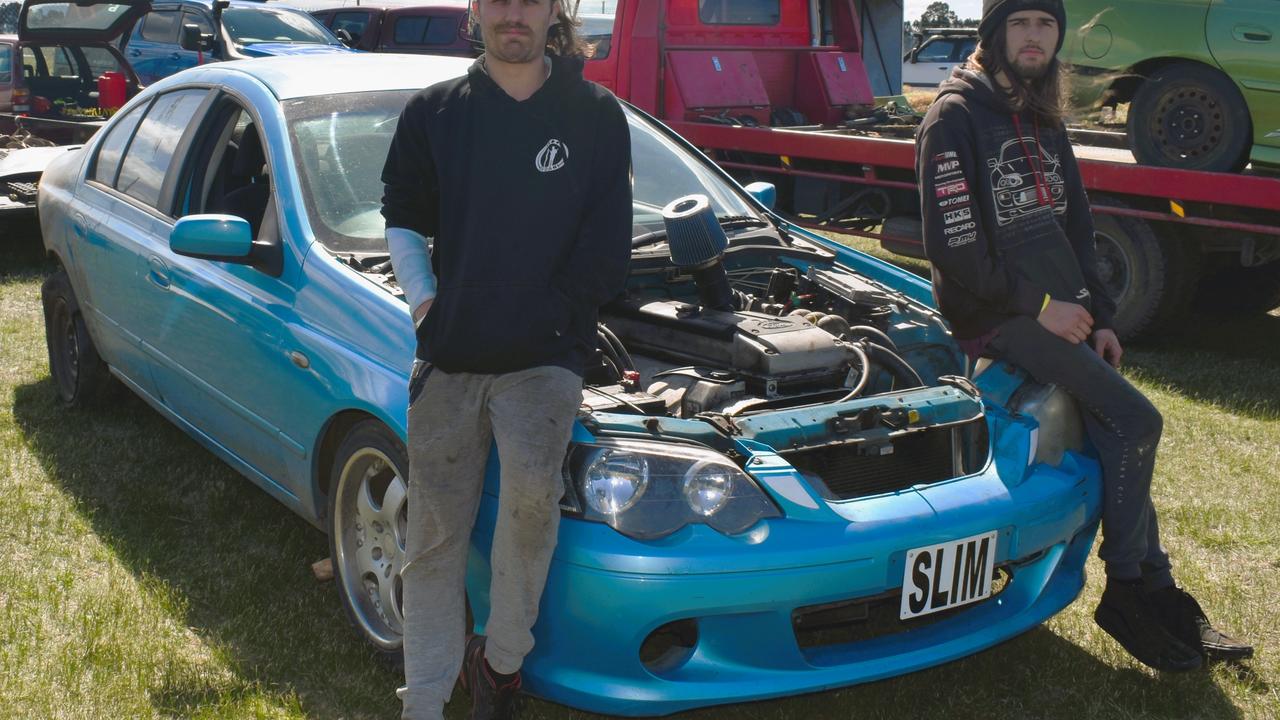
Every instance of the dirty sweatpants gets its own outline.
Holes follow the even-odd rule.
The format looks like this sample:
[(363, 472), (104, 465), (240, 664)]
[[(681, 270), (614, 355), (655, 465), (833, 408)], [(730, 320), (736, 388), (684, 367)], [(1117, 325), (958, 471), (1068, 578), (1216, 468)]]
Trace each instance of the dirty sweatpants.
[(1039, 382), (1056, 384), (1075, 398), (1080, 405), (1086, 430), (1100, 456), (1103, 474), (1102, 542), (1099, 553), (1108, 577), (1127, 580), (1141, 578), (1150, 590), (1173, 584), (1169, 557), (1160, 544), (1157, 518), (1150, 493), (1158, 443), (1162, 433), (1162, 417), (1150, 401), (1086, 343), (1074, 345), (1048, 331), (1035, 320), (1021, 315), (1002, 324), (984, 354), (1008, 361), (1024, 369)]
[(402, 570), (406, 685), (398, 692), (403, 701), (403, 719), (440, 719), (460, 669), (465, 639), (464, 581), (472, 531), (480, 500), (491, 443), (496, 441), (501, 464), (498, 518), (492, 546), (491, 612), (486, 627), (488, 663), (499, 673), (515, 673), (534, 644), (532, 632), (558, 530), (563, 485), (561, 471), (576, 412), (581, 402), (582, 377), (561, 367), (538, 367), (529, 370), (493, 375), (430, 371), (422, 384), (411, 388), (408, 428), (409, 474), (406, 561)]

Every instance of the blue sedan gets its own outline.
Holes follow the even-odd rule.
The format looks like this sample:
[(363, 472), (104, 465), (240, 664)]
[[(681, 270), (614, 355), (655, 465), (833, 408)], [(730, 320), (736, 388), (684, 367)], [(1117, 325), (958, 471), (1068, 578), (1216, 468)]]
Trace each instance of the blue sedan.
[[(585, 376), (581, 411), (564, 467), (563, 524), (525, 673), (529, 692), (576, 707), (614, 715), (658, 714), (835, 687), (911, 672), (973, 653), (1037, 626), (1076, 598), (1097, 526), (1100, 476), (1069, 398), (1005, 365), (969, 372), (921, 279), (787, 223), (769, 211), (771, 185), (740, 186), (661, 124), (629, 108), (635, 172), (633, 254), (627, 292), (601, 309), (600, 343)], [(330, 537), (339, 598), (361, 638), (387, 654), (399, 653), (403, 620), (398, 572), (404, 553), (407, 383), (414, 343), (410, 316), (383, 242), (379, 175), (400, 111), (416, 88), (463, 74), (468, 61), (424, 56), (352, 55), (324, 59), (285, 57), (202, 66), (167, 78), (138, 95), (82, 149), (56, 160), (45, 172), (38, 200), (44, 243), (57, 268), (43, 288), (51, 369), (62, 402), (90, 405), (110, 383), (122, 383), (213, 452)], [(466, 583), (476, 630), (486, 621), (497, 472), (491, 464)], [(695, 215), (701, 232), (718, 235), (724, 250), (692, 266), (671, 228)]]

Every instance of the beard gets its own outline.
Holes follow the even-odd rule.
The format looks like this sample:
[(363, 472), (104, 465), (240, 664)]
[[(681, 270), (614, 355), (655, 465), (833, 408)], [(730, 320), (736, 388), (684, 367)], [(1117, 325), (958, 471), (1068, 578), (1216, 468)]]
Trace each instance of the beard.
[(1025, 59), (1020, 56), (1011, 63), (1011, 66), (1018, 79), (1025, 81), (1033, 81), (1041, 79), (1048, 73), (1052, 63), (1051, 59), (1046, 58), (1040, 59), (1035, 58), (1029, 59)]

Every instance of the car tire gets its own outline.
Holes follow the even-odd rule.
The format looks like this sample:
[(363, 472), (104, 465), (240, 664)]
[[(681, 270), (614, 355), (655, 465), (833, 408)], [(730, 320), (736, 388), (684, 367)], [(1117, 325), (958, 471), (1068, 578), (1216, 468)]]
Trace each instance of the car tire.
[[(1152, 334), (1168, 327), (1186, 316), (1198, 281), (1198, 264), (1193, 246), (1183, 241), (1177, 233), (1163, 231), (1158, 237), (1149, 223), (1139, 218), (1094, 212), (1095, 250), (1100, 280), (1117, 305), (1114, 330), (1122, 340), (1129, 340)], [(1125, 207), (1119, 201), (1108, 199), (1094, 200), (1093, 206)]]
[(1201, 282), (1196, 304), (1199, 308), (1211, 313), (1253, 315), (1267, 313), (1280, 306), (1280, 260), (1251, 267), (1235, 265), (1207, 273)]
[(101, 398), (112, 380), (107, 365), (100, 357), (89, 333), (65, 268), (60, 268), (42, 284), (41, 294), (51, 375), (60, 401), (65, 406), (76, 408), (88, 406)]
[(1156, 70), (1141, 84), (1132, 101), (1128, 116), (1128, 143), (1139, 163), (1193, 170), (1236, 172), (1247, 166), (1252, 139), (1251, 121), (1248, 107), (1239, 90), (1231, 79), (1214, 68), (1192, 63), (1176, 63)]
[(400, 574), (405, 554), (405, 539), (407, 524), (407, 452), (401, 440), (380, 422), (370, 419), (354, 425), (339, 445), (332, 468), (328, 518), (331, 557), (334, 565), (334, 577), (341, 603), (357, 632), (392, 664), (400, 662), (403, 640), (403, 598)]

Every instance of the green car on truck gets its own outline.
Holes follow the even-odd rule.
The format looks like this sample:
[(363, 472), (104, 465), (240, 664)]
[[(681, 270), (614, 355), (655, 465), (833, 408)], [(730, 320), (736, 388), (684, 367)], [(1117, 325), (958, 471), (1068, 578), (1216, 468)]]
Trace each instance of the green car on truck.
[(1073, 98), (1077, 107), (1102, 107), (1130, 103), (1127, 125), (1128, 143), (1139, 163), (1211, 171), (1237, 171), (1250, 164), (1280, 168), (1280, 18), (1280, 0), (1071, 0), (1067, 5), (1069, 33), (1061, 56), (1074, 66)]

